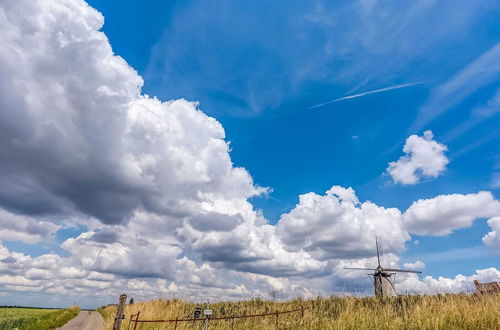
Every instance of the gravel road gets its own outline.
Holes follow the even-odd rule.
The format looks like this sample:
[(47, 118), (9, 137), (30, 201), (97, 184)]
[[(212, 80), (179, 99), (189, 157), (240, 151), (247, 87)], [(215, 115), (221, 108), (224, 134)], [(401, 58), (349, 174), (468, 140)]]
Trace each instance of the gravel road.
[(67, 323), (62, 327), (56, 330), (102, 330), (102, 319), (101, 315), (97, 312), (93, 311), (81, 311), (78, 315)]

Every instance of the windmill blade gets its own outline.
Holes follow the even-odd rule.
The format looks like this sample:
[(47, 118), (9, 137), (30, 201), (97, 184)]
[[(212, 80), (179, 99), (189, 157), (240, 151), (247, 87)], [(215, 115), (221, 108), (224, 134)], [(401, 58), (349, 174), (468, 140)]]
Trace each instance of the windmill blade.
[(410, 273), (423, 273), (420, 271), (409, 270), (401, 269), (385, 268), (383, 268), (383, 271), (399, 272)]
[(342, 269), (353, 270), (371, 270), (375, 271), (377, 269), (371, 268), (363, 268), (349, 267), (345, 267)]
[(378, 242), (378, 238), (376, 235), (376, 248), (377, 252), (378, 266), (381, 267), (380, 260), (379, 249)]

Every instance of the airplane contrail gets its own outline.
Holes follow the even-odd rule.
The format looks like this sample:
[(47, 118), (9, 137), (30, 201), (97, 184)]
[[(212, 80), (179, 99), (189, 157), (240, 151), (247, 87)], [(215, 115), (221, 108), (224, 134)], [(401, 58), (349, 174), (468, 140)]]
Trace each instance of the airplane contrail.
[(428, 82), (430, 81), (423, 81), (421, 82), (407, 83), (378, 89), (364, 92), (357, 94), (347, 96), (336, 99), (315, 105), (309, 107), (309, 109), (317, 108), (329, 104), (344, 100), (357, 98), (360, 97), (371, 94), (379, 93), (392, 90), (404, 88), (423, 84)]

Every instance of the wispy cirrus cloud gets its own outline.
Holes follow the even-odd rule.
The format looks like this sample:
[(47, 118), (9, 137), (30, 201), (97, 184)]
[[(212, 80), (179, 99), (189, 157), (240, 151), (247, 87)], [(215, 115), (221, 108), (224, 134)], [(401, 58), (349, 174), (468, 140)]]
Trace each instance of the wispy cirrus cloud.
[(446, 112), (469, 96), (480, 88), (490, 83), (494, 80), (500, 78), (500, 43), (497, 44), (482, 54), (471, 62), (450, 79), (439, 86), (433, 91), (429, 99), (421, 109), (416, 119), (410, 128), (408, 132), (414, 132), (422, 129), (425, 125)]
[(456, 52), (471, 49), (464, 47), (463, 40), (473, 40), (472, 28), (482, 21), (493, 4), (485, 2), (475, 2), (462, 7), (443, 2), (425, 1), (403, 4), (397, 1), (389, 1), (375, 5), (360, 1), (335, 2), (321, 1), (310, 2), (290, 1), (288, 6), (254, 4), (250, 5), (237, 2), (203, 1), (197, 0), (178, 7), (162, 36), (153, 47), (145, 73), (145, 79), (152, 87), (151, 93), (167, 99), (181, 97), (198, 100), (214, 113), (229, 113), (233, 115), (253, 115), (278, 107), (291, 100), (301, 100), (300, 95), (306, 95), (312, 83), (340, 95), (355, 93), (378, 86), (388, 86), (398, 79), (402, 81), (427, 79), (436, 72), (434, 65), (439, 62), (441, 67), (455, 68), (463, 63), (457, 58), (447, 56), (450, 47)]
[(362, 97), (367, 95), (381, 93), (394, 90), (411, 87), (413, 86), (420, 85), (430, 82), (431, 81), (421, 81), (423, 82), (418, 82), (401, 84), (373, 90), (368, 91), (339, 98), (322, 103), (311, 106), (308, 108), (311, 109), (318, 108), (326, 105), (341, 101)]

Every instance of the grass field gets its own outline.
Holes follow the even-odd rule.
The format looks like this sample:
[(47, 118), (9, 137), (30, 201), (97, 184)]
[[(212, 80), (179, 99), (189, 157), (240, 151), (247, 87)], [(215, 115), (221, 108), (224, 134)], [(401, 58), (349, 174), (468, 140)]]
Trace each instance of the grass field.
[[(223, 302), (210, 304), (214, 317), (221, 316), (244, 315), (296, 309), (302, 306), (307, 308), (302, 319), (300, 312), (279, 316), (279, 329), (447, 329), (500, 329), (500, 295), (485, 295), (459, 294), (457, 295), (420, 296), (403, 296), (381, 300), (373, 297), (360, 298), (346, 297), (319, 298), (312, 300), (294, 300), (286, 302), (263, 301), (259, 299), (237, 302)], [(126, 306), (126, 318), (124, 322), (125, 330), (128, 325), (130, 315), (141, 312), (140, 319), (170, 319), (191, 317), (196, 304), (180, 300), (156, 300), (147, 302), (138, 302)], [(276, 329), (276, 318), (272, 316), (262, 318), (235, 320), (233, 325), (228, 321), (211, 321), (209, 329), (249, 329)], [(112, 328), (116, 307), (108, 306), (98, 310), (103, 316), (106, 330)], [(173, 324), (156, 323), (144, 324), (139, 323), (138, 329), (173, 329)], [(195, 323), (178, 323), (177, 329), (200, 329), (200, 322)]]
[(20, 330), (37, 330), (54, 329), (63, 325), (79, 313), (79, 307), (73, 307), (66, 309), (48, 309), (26, 308), (15, 308), (0, 308), (0, 330), (9, 330), (18, 328)]

